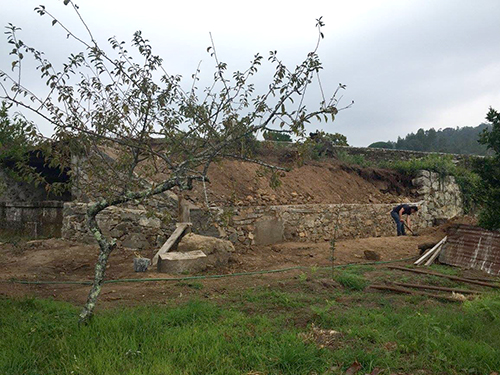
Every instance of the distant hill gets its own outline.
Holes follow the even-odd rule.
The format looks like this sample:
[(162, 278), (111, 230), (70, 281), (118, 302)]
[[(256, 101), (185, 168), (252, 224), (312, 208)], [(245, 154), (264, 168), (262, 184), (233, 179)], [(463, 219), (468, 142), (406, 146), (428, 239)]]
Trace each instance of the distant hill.
[(372, 143), (367, 147), (376, 148), (387, 148), (392, 149), (450, 153), (484, 155), (488, 154), (486, 147), (478, 143), (478, 136), (484, 129), (488, 129), (491, 125), (482, 124), (476, 127), (448, 128), (436, 130), (432, 128), (429, 130), (420, 129), (415, 133), (411, 133), (402, 138), (400, 136), (396, 142), (392, 141), (383, 142), (383, 141)]

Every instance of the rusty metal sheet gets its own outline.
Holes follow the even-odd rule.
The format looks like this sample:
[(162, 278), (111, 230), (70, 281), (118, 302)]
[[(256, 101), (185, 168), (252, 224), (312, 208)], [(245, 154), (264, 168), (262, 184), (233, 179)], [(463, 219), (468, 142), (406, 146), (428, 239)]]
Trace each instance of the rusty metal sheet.
[(480, 270), (492, 275), (500, 276), (500, 232), (494, 231), (488, 231), (481, 228), (468, 225), (459, 225), (458, 227), (451, 229), (446, 243), (443, 247), (443, 249), (438, 260), (442, 263), (467, 268)]

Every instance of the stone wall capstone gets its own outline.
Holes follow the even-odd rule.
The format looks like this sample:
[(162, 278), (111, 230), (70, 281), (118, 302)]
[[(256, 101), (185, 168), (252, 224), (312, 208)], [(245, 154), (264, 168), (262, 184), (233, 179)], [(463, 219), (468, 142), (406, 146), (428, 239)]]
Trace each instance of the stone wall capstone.
[(422, 159), (432, 155), (447, 157), (451, 156), (454, 163), (459, 165), (470, 166), (473, 160), (479, 158), (483, 158), (483, 156), (474, 155), (456, 154), (443, 153), (406, 150), (386, 149), (380, 148), (358, 147), (346, 146), (332, 145), (332, 149), (336, 152), (344, 152), (350, 155), (361, 155), (367, 160), (375, 163), (391, 161), (407, 161), (415, 159)]

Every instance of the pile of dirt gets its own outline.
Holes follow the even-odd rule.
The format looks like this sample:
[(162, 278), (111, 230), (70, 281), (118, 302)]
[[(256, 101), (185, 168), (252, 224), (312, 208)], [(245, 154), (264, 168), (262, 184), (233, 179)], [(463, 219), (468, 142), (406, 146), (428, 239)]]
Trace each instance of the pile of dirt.
[[(226, 160), (211, 166), (208, 172), (210, 183), (205, 184), (209, 203), (217, 205), (238, 205), (243, 206), (309, 204), (360, 203), (391, 203), (409, 200), (408, 182), (403, 180), (396, 172), (392, 171), (347, 167), (331, 159), (326, 161), (317, 162), (313, 161), (300, 166), (295, 166), (288, 172), (280, 171), (273, 175), (271, 171), (254, 163), (242, 161)], [(205, 203), (205, 194), (203, 184), (197, 184), (194, 189), (186, 194), (186, 198), (198, 203)]]

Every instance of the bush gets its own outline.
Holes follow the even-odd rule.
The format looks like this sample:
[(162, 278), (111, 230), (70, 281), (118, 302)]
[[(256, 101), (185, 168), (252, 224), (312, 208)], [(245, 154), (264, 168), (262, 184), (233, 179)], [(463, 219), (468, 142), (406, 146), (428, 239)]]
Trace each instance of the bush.
[(368, 160), (363, 156), (365, 155), (352, 155), (347, 152), (343, 150), (340, 150), (336, 152), (336, 156), (338, 160), (346, 164), (353, 165), (357, 165), (363, 167), (368, 167), (373, 165), (373, 163)]
[(480, 214), (479, 221), (480, 225), (487, 229), (493, 230), (500, 229), (500, 138), (500, 113), (490, 108), (486, 118), (492, 125), (491, 130), (485, 130), (481, 133), (479, 142), (487, 146), (491, 150), (495, 152), (494, 156), (486, 158), (481, 164), (477, 165), (476, 169), (481, 177), (481, 183), (483, 188), (482, 195), (484, 197), (483, 208)]

